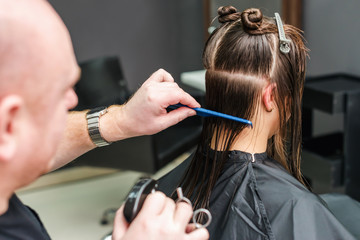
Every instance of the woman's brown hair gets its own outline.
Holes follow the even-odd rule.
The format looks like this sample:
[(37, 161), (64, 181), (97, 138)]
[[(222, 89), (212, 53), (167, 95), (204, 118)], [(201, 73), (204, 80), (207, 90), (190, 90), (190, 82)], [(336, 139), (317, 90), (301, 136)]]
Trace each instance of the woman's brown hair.
[[(300, 30), (290, 25), (283, 24), (286, 38), (292, 40), (289, 44), (290, 52), (285, 54), (279, 51), (279, 34), (275, 19), (264, 17), (259, 9), (247, 9), (241, 13), (231, 6), (218, 8), (218, 19), (221, 24), (210, 36), (205, 46), (203, 54), (203, 63), (206, 70), (206, 96), (205, 100), (206, 108), (216, 111), (251, 120), (257, 113), (263, 85), (267, 82), (274, 85), (275, 102), (279, 111), (279, 130), (268, 142), (267, 150), (268, 156), (273, 158), (298, 180), (303, 183), (300, 167), (301, 139), (301, 103), (305, 74), (305, 66), (307, 50)], [(222, 171), (227, 158), (227, 154), (239, 133), (247, 126), (241, 123), (219, 118), (205, 118), (201, 138), (194, 156), (180, 184), (184, 190), (184, 194), (193, 200), (195, 208), (208, 207), (211, 192)], [(220, 150), (222, 154), (218, 155), (210, 149), (210, 144), (215, 136), (215, 149)], [(225, 133), (225, 139), (220, 139), (220, 133)]]

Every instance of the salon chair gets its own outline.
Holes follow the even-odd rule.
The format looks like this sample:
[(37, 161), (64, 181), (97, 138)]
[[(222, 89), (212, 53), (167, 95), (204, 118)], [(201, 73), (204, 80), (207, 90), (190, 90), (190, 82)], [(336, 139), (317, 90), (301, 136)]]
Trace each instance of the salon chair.
[(74, 110), (81, 110), (104, 106), (108, 106), (112, 104), (121, 104), (128, 100), (130, 96), (130, 92), (128, 88), (127, 83), (123, 75), (119, 59), (115, 56), (99, 58), (80, 63), (79, 64), (81, 71), (81, 78), (75, 86), (75, 90), (78, 97), (78, 104)]
[[(331, 75), (307, 78), (304, 90), (303, 101), (303, 136), (302, 169), (303, 173), (309, 181), (315, 192), (319, 193), (336, 192), (344, 193), (360, 202), (360, 170), (359, 143), (358, 139), (360, 134), (360, 77), (340, 73)], [(330, 131), (320, 136), (313, 136), (313, 109), (333, 115), (343, 115), (344, 122), (343, 131)]]
[[(202, 125), (201, 118), (195, 116), (187, 119), (157, 134), (150, 136), (141, 136), (123, 140), (101, 148), (97, 148), (81, 156), (73, 162), (70, 166), (90, 166), (107, 167), (138, 171), (146, 173), (153, 173), (196, 145), (200, 136)], [(131, 94), (127, 86), (127, 83), (123, 76), (119, 59), (116, 57), (105, 57), (84, 62), (79, 64), (82, 71), (81, 79), (75, 87), (75, 90), (79, 98), (79, 105), (73, 110), (80, 110), (92, 108), (100, 106), (107, 106), (113, 104), (122, 104), (127, 101)], [(193, 89), (184, 89), (201, 103), (203, 97), (202, 93)]]

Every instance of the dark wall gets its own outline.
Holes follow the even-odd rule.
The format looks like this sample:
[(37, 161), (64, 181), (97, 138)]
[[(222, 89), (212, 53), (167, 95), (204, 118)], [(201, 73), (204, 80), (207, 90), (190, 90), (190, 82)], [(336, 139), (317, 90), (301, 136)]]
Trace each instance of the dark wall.
[[(354, 74), (360, 76), (360, 49), (359, 45), (360, 33), (360, 20), (359, 15), (360, 5), (360, 1), (356, 0), (338, 1), (340, 0), (302, 0), (303, 6), (303, 28), (307, 42), (307, 45), (310, 49), (310, 58), (308, 66), (308, 76), (314, 76), (340, 72), (344, 72)], [(290, 0), (211, 0), (212, 8), (211, 13), (212, 17), (216, 17), (216, 11), (219, 6), (226, 5), (232, 5), (236, 7), (240, 10), (251, 7), (258, 7), (263, 10), (265, 15), (272, 16), (275, 11), (281, 12), (281, 2)]]
[(159, 68), (167, 69), (178, 81), (180, 72), (201, 69), (201, 51), (203, 44), (202, 1), (184, 0), (180, 1), (172, 0), (154, 0), (150, 1), (142, 0), (123, 1), (117, 0), (49, 0), (64, 21), (70, 31), (76, 55), (79, 62), (97, 57), (109, 55), (116, 55), (120, 57), (124, 73), (131, 89), (137, 89), (142, 82), (146, 80), (150, 74)]
[[(341, 1), (333, 0), (303, 0), (304, 12), (303, 20), (305, 36), (308, 42), (307, 45), (310, 49), (307, 76), (318, 76), (341, 72), (360, 76), (360, 49), (359, 45), (360, 33), (360, 20), (359, 15), (360, 5), (360, 1), (356, 0)], [(320, 135), (329, 131), (343, 130), (343, 120), (344, 116), (341, 114), (330, 115), (319, 111), (315, 111), (314, 118), (314, 135)]]
[[(310, 51), (309, 55), (307, 76), (319, 76), (328, 74), (341, 72), (360, 76), (360, 48), (359, 44), (360, 34), (360, 20), (359, 15), (360, 5), (360, 1), (356, 0), (339, 1), (337, 0), (303, 0), (303, 28), (308, 47)], [(275, 11), (281, 12), (281, 1), (291, 1), (289, 0), (246, 0), (242, 1), (234, 0), (212, 0), (212, 16), (216, 16), (216, 10), (218, 6), (225, 5), (234, 5), (240, 10), (253, 6), (258, 7), (264, 10), (264, 14), (271, 16)], [(343, 114), (330, 115), (319, 111), (315, 111), (314, 118), (314, 135), (320, 135), (329, 131), (343, 130)]]
[(260, 8), (264, 15), (269, 16), (274, 16), (274, 12), (277, 12), (281, 14), (281, 1), (283, 0), (211, 0), (211, 16), (216, 18), (217, 14), (217, 9), (221, 6), (225, 6), (230, 5), (235, 7), (239, 10), (237, 11), (242, 11), (249, 8)]
[(359, 15), (360, 5), (360, 1), (356, 0), (339, 1), (337, 0), (304, 0), (304, 24), (305, 36), (308, 42), (308, 46), (310, 49), (310, 58), (308, 66), (308, 75), (317, 76), (331, 73), (342, 72), (354, 74), (360, 76), (360, 48), (359, 44), (360, 34), (360, 20)]

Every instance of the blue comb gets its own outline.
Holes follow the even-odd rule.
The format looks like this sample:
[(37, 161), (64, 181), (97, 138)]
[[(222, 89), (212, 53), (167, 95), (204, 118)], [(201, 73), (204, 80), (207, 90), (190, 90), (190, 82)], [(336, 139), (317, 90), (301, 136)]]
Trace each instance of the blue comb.
[[(250, 125), (252, 129), (253, 127), (253, 125), (251, 121), (237, 117), (230, 115), (202, 108), (193, 108), (191, 109), (195, 110), (198, 116), (207, 117), (219, 117), (235, 121)], [(189, 106), (181, 104), (177, 104), (173, 105), (170, 105), (169, 108), (174, 109), (176, 109), (182, 107), (186, 107), (190, 108)]]

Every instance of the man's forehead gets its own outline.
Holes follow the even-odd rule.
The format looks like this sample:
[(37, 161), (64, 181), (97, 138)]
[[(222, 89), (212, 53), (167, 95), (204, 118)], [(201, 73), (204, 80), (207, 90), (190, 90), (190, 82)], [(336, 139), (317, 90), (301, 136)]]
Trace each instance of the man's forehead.
[(74, 71), (77, 76), (78, 69), (74, 70), (74, 65), (77, 66), (69, 34), (65, 26), (60, 18), (46, 0), (0, 0), (0, 20), (4, 26), (0, 30), (0, 46), (6, 46), (6, 53), (0, 52), (0, 62), (5, 64), (0, 65), (0, 73), (14, 69), (17, 69), (16, 74), (13, 70), (11, 74), (14, 78), (33, 77), (38, 79), (44, 77), (53, 78), (58, 77), (64, 79), (64, 77), (69, 78), (74, 77)]
[(4, 16), (8, 18), (19, 19), (23, 19), (26, 21), (31, 21), (34, 19), (42, 18), (45, 15), (54, 14), (55, 12), (54, 10), (48, 2), (44, 0), (0, 0), (0, 16)]

